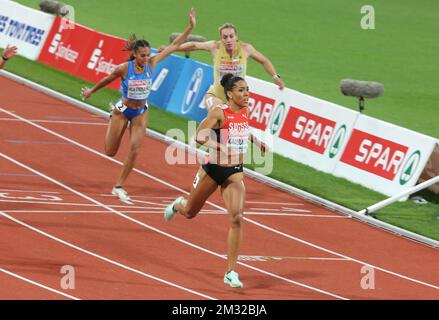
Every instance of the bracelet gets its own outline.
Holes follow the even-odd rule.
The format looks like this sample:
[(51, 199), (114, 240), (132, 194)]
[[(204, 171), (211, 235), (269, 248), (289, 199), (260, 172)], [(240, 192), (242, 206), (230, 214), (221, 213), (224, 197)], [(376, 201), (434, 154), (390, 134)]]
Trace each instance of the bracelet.
[(2, 57), (1, 58), (5, 61), (9, 60), (7, 59), (9, 58), (5, 58), (2, 54)]
[(273, 77), (274, 80), (279, 79), (281, 78), (279, 74), (275, 74)]

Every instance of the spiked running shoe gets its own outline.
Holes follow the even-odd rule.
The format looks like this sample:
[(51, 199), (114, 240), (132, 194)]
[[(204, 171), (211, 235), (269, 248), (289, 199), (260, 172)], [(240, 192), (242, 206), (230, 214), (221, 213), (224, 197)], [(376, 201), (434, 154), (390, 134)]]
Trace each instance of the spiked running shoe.
[(176, 199), (169, 205), (165, 208), (164, 213), (164, 217), (165, 221), (169, 221), (173, 219), (175, 217), (176, 211), (174, 210), (174, 206), (177, 204), (181, 203), (184, 199), (182, 196)]
[(243, 283), (239, 280), (239, 276), (238, 273), (232, 270), (232, 271), (229, 272), (225, 274), (224, 279), (224, 283), (229, 285), (234, 288), (243, 288)]
[(121, 187), (114, 187), (112, 191), (112, 194), (118, 197), (120, 200), (125, 201), (129, 201), (130, 199), (130, 197), (128, 196), (126, 191)]

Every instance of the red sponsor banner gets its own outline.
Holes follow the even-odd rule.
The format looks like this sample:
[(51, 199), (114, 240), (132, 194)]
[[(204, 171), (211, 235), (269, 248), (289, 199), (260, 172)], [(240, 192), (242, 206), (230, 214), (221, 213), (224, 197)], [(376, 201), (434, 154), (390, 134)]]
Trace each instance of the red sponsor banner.
[(325, 151), (330, 141), (336, 125), (336, 122), (299, 109), (298, 108), (290, 107), (289, 111), (286, 118), (283, 126), (280, 132), (279, 137), (300, 146), (318, 153), (323, 154)]
[(402, 145), (356, 129), (354, 129), (340, 161), (366, 171), (377, 175), (389, 180), (393, 181), (401, 166), (408, 151), (408, 147)]
[(265, 131), (266, 128), (275, 103), (275, 100), (255, 93), (250, 91), (249, 98), (249, 107), (250, 111), (249, 122), (250, 126)]
[[(63, 26), (62, 19), (57, 17), (53, 25), (46, 42), (41, 52), (38, 60), (49, 65), (94, 83), (111, 73), (117, 65), (125, 61), (129, 56), (129, 52), (123, 51), (125, 40), (120, 38), (98, 32), (92, 29), (76, 24), (74, 26)], [(119, 90), (120, 80), (115, 80), (108, 87)]]
[(76, 75), (80, 65), (85, 56), (86, 49), (92, 41), (96, 33), (94, 30), (75, 24), (73, 28), (63, 28), (62, 19), (58, 16), (53, 23), (52, 28), (42, 49), (38, 60), (44, 63), (72, 74)]
[[(124, 39), (101, 33), (96, 33), (94, 37), (87, 47), (84, 53), (84, 58), (79, 67), (77, 75), (80, 77), (95, 83), (104, 77), (113, 72), (116, 67), (127, 60), (132, 52), (123, 51), (126, 41)], [(117, 79), (107, 86), (114, 89), (119, 89), (120, 85), (120, 79)]]

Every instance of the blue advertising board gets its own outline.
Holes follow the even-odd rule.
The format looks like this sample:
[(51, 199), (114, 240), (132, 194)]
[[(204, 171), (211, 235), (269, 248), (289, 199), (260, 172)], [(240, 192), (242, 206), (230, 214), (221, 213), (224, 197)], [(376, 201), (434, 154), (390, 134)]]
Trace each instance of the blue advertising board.
[(166, 110), (183, 116), (190, 119), (199, 122), (204, 119), (207, 114), (206, 110), (200, 106), (204, 96), (213, 82), (213, 69), (210, 65), (198, 62), (191, 59), (186, 59), (178, 81), (173, 90), (172, 95), (167, 104)]
[[(173, 92), (174, 88), (177, 83), (187, 59), (176, 55), (171, 55), (165, 59), (158, 64), (154, 70), (152, 77), (153, 77), (153, 83), (151, 88), (151, 92), (147, 101), (160, 108), (166, 109), (166, 106)], [(156, 49), (152, 49), (153, 55), (156, 51)]]

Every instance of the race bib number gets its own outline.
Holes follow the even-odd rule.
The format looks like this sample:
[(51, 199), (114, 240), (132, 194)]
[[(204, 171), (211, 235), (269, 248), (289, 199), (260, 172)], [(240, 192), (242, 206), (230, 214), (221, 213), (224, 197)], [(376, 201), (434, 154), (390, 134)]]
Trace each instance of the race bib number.
[(242, 154), (247, 152), (248, 144), (248, 139), (247, 137), (243, 138), (242, 137), (236, 138), (238, 137), (232, 137), (234, 138), (229, 138), (228, 142), (228, 146), (234, 150), (236, 152)]
[(249, 131), (248, 122), (242, 123), (229, 123), (228, 130), (229, 135), (227, 143), (228, 147), (229, 147), (236, 152), (242, 154), (247, 152), (248, 144)]
[(222, 77), (226, 74), (230, 73), (236, 76), (244, 78), (244, 65), (242, 64), (220, 64), (219, 69), (219, 75), (220, 73), (219, 81), (221, 81)]
[(128, 87), (127, 98), (130, 99), (142, 100), (146, 100), (149, 94), (150, 90), (151, 84), (150, 80), (144, 79), (140, 80), (128, 80)]

